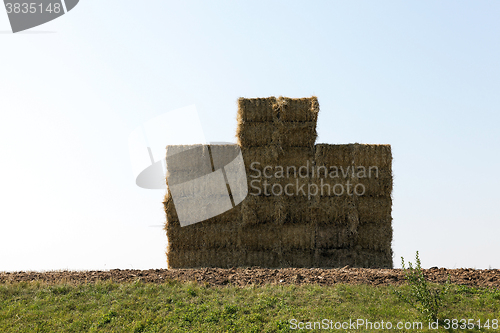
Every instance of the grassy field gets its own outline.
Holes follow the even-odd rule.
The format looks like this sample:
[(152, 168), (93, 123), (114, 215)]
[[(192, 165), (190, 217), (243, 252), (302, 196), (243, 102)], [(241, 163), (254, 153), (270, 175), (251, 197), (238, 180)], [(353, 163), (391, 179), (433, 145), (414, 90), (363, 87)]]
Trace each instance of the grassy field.
[[(204, 285), (171, 281), (161, 284), (147, 284), (139, 281), (132, 283), (101, 282), (89, 284), (49, 284), (38, 282), (0, 284), (0, 332), (284, 332), (297, 331), (299, 327), (314, 327), (314, 322), (320, 322), (323, 328), (329, 327), (338, 332), (368, 332), (381, 330), (382, 320), (385, 328), (390, 321), (395, 332), (459, 332), (500, 331), (495, 324), (500, 318), (500, 291), (459, 286), (453, 286), (439, 318), (473, 319), (476, 324), (479, 319), (482, 324), (489, 320), (490, 329), (470, 330), (444, 328), (445, 322), (441, 322), (438, 330), (428, 328), (428, 322), (424, 321), (418, 312), (399, 299), (390, 287), (374, 287), (362, 285), (337, 285), (333, 287), (281, 285), (270, 285), (246, 287), (211, 287)], [(340, 325), (350, 320), (355, 323), (359, 319), (360, 327), (344, 324), (344, 330)], [(416, 322), (422, 322), (423, 328), (412, 327)], [(320, 328), (316, 323), (316, 329), (303, 331), (328, 331)], [(399, 321), (408, 328), (396, 329)], [(373, 325), (371, 330), (365, 321), (370, 321)], [(407, 286), (397, 287), (404, 292)]]

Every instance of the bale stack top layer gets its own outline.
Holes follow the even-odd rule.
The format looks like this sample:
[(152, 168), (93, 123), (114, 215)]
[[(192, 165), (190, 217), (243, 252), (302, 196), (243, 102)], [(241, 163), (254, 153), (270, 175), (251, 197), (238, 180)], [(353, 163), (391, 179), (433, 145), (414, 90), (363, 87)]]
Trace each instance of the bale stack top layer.
[(303, 147), (312, 148), (315, 142), (317, 134), (316, 129), (317, 118), (319, 110), (319, 104), (317, 98), (314, 96), (309, 98), (298, 98), (296, 99), (284, 97), (255, 98), (251, 99), (241, 98), (238, 101), (238, 107), (237, 120), (238, 124), (237, 133), (238, 144), (243, 148), (258, 147), (275, 147), (279, 149), (294, 147)]

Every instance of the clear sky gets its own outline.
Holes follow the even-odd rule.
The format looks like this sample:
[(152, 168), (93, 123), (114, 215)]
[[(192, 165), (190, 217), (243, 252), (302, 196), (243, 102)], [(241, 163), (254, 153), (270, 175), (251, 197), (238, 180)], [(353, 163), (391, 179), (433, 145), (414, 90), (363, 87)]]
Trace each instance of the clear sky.
[(237, 98), (277, 96), (300, 97), (318, 96), (321, 109), (318, 121), (318, 143), (375, 143), (392, 144), (394, 181), (393, 201), (394, 263), (399, 268), (401, 255), (411, 261), (418, 249), (424, 266), (487, 268), (500, 268), (499, 156), (500, 136), (500, 1), (259, 1), (81, 1), (69, 14), (23, 33), (12, 34), (6, 12), (0, 8), (0, 271), (25, 270), (141, 268), (166, 268), (166, 235), (159, 225), (163, 224), (162, 190), (144, 190), (135, 185), (128, 149), (128, 138), (131, 132), (145, 121), (177, 108), (196, 104), (207, 141), (235, 141)]

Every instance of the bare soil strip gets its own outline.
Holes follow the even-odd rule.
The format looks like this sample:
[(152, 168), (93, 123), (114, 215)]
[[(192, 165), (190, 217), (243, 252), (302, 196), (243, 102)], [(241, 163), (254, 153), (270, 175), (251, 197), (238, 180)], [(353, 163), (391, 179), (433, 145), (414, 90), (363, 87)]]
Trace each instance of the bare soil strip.
[[(38, 272), (0, 272), (0, 283), (28, 281), (39, 281), (51, 283), (90, 283), (98, 281), (130, 282), (139, 281), (153, 283), (161, 283), (172, 280), (183, 281), (195, 281), (213, 286), (224, 286), (228, 285), (239, 286), (270, 284), (294, 284), (299, 285), (306, 284), (333, 285), (341, 283), (346, 284), (389, 285), (399, 285), (404, 283), (404, 271), (400, 269), (374, 269), (345, 267), (341, 269), (312, 269), (300, 268), (270, 269), (253, 267), (251, 268), (233, 268), (229, 269), (213, 268), (191, 269), (178, 269), (124, 270), (116, 269), (108, 271), (60, 271)], [(500, 270), (496, 269), (488, 270), (432, 268), (423, 270), (425, 276), (429, 281), (437, 283), (444, 283), (449, 273), (453, 284), (464, 285), (478, 287), (500, 288)]]

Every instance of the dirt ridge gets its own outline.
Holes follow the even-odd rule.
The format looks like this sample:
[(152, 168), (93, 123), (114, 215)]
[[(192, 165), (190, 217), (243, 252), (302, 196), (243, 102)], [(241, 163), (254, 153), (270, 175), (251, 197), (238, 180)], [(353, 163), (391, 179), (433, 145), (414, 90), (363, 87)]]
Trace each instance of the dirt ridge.
[[(117, 282), (127, 282), (140, 281), (150, 283), (161, 283), (172, 280), (183, 281), (195, 281), (213, 286), (223, 286), (228, 285), (241, 286), (270, 284), (294, 284), (298, 285), (307, 284), (332, 285), (341, 283), (348, 284), (389, 285), (399, 285), (404, 283), (404, 271), (400, 269), (376, 269), (344, 267), (340, 269), (300, 268), (266, 269), (268, 268), (250, 267), (252, 268), (237, 268), (163, 269), (136, 270), (130, 269), (115, 269), (107, 271), (60, 271), (38, 272), (0, 272), (0, 283), (40, 281), (51, 283), (63, 282), (74, 283), (90, 283), (98, 281), (109, 280)], [(433, 268), (423, 270), (426, 279), (432, 282), (444, 283), (449, 273), (453, 284), (465, 285), (476, 287), (500, 288), (500, 270), (496, 269), (483, 270), (473, 269), (449, 269), (433, 267)]]

